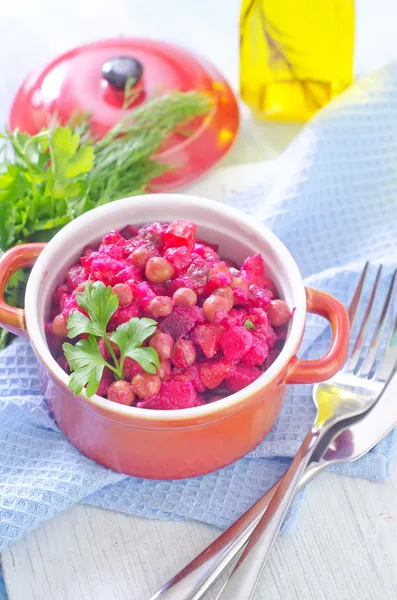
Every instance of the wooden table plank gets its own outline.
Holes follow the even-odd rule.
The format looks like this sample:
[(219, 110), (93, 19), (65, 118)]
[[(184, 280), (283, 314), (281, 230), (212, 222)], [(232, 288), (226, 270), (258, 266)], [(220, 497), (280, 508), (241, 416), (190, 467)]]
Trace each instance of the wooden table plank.
[[(132, 517), (78, 504), (26, 536), (24, 540), (12, 544), (2, 554), (10, 600), (147, 600), (164, 582), (181, 568), (217, 535), (218, 529), (196, 522), (164, 522)], [(379, 598), (390, 600), (397, 598), (397, 470), (392, 480), (385, 484), (355, 480), (329, 473), (323, 474), (308, 487), (296, 529), (292, 535), (283, 535), (278, 539), (267, 570), (256, 596), (257, 600), (336, 600), (371, 600)], [(207, 600), (212, 600), (216, 597), (211, 591)]]

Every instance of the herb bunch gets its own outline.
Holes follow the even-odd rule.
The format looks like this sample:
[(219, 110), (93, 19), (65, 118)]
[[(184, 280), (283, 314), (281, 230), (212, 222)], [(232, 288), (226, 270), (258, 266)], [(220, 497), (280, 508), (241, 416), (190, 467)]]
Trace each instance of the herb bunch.
[[(93, 139), (90, 134), (89, 116), (73, 119), (67, 127), (60, 127), (55, 124), (35, 135), (24, 134), (17, 130), (0, 135), (4, 145), (0, 148), (0, 253), (19, 243), (33, 241), (47, 241), (60, 229), (75, 218), (97, 206), (128, 196), (145, 193), (150, 181), (168, 170), (168, 166), (157, 161), (154, 157), (171, 132), (181, 131), (195, 117), (206, 115), (211, 107), (210, 97), (196, 92), (174, 92), (152, 100), (130, 112), (100, 140)], [(23, 278), (20, 273), (11, 278), (6, 300), (18, 306), (22, 298)], [(6, 345), (7, 335), (0, 332), (0, 349)]]

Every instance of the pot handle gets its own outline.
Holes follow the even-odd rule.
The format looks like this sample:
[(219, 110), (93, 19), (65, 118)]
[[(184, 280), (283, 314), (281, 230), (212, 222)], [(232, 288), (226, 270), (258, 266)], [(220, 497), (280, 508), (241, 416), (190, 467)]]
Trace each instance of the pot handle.
[(15, 246), (4, 253), (0, 259), (0, 326), (14, 334), (26, 337), (25, 311), (19, 308), (13, 307), (7, 304), (4, 299), (4, 293), (7, 283), (14, 272), (24, 267), (32, 266), (46, 245), (45, 243), (28, 243)]
[(349, 346), (350, 332), (350, 326), (349, 317), (346, 309), (337, 299), (330, 295), (311, 288), (306, 288), (307, 304), (307, 311), (313, 313), (317, 314), (327, 319), (330, 323), (332, 331), (332, 338), (331, 345), (326, 355), (318, 359), (310, 360), (304, 360), (294, 357), (289, 365), (285, 382), (290, 384), (315, 383), (329, 379), (338, 372), (346, 358)]

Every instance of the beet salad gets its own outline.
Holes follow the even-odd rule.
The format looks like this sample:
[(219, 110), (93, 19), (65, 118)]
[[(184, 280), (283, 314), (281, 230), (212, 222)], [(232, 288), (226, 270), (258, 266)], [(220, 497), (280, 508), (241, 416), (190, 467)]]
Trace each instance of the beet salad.
[(51, 321), (46, 324), (47, 340), (54, 357), (70, 377), (69, 387), (78, 395), (84, 388), (88, 397), (97, 394), (111, 401), (141, 408), (166, 410), (194, 407), (218, 400), (242, 389), (258, 378), (276, 358), (284, 341), (291, 312), (285, 301), (278, 298), (274, 282), (266, 276), (263, 258), (259, 254), (247, 257), (241, 266), (219, 255), (217, 246), (196, 238), (197, 224), (180, 220), (171, 223), (153, 222), (138, 228), (129, 225), (120, 231), (112, 231), (105, 235), (99, 245), (85, 247), (78, 263), (71, 265), (62, 284), (57, 287), (52, 296)]

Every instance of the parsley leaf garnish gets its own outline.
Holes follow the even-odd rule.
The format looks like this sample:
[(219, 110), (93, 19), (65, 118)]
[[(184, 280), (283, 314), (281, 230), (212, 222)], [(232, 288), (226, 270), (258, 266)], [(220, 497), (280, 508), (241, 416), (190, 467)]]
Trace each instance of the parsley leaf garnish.
[(88, 340), (81, 340), (74, 346), (69, 343), (63, 343), (63, 349), (72, 371), (69, 382), (69, 387), (75, 394), (79, 394), (87, 384), (86, 393), (89, 398), (97, 392), (103, 372), (105, 366), (109, 366), (102, 356), (95, 336), (89, 336)]
[(110, 319), (119, 306), (119, 300), (117, 295), (113, 293), (112, 287), (106, 287), (103, 282), (97, 281), (92, 284), (88, 282), (84, 289), (84, 293), (76, 293), (76, 299), (77, 303), (82, 309), (88, 313), (89, 318), (79, 311), (70, 314), (67, 321), (67, 325), (70, 337), (74, 338), (78, 335), (85, 333), (91, 334), (100, 337), (106, 336), (106, 329)]
[[(87, 314), (77, 311), (70, 314), (67, 320), (68, 334), (71, 339), (82, 334), (89, 334), (88, 340), (80, 340), (74, 345), (67, 343), (63, 343), (63, 349), (72, 371), (69, 382), (69, 388), (77, 395), (86, 386), (86, 393), (89, 398), (98, 391), (104, 368), (108, 367), (114, 374), (117, 379), (123, 379), (123, 369), (125, 358), (129, 357), (134, 360), (148, 373), (155, 373), (160, 364), (157, 351), (152, 348), (141, 348), (142, 343), (153, 334), (158, 322), (148, 318), (133, 318), (122, 324), (108, 338), (106, 330), (110, 319), (119, 306), (119, 299), (110, 286), (106, 287), (103, 282), (99, 281), (92, 283), (88, 280), (83, 293), (76, 293), (76, 302)], [(111, 357), (111, 363), (104, 359), (97, 344), (99, 338), (103, 339)], [(119, 347), (120, 357), (116, 357), (111, 341)]]
[(140, 348), (143, 342), (154, 333), (157, 325), (156, 321), (148, 318), (132, 318), (128, 322), (121, 325), (111, 334), (110, 338), (120, 349), (121, 360), (122, 366), (125, 358), (127, 356), (139, 363), (144, 370), (150, 373), (155, 373), (157, 369), (160, 365), (157, 351), (152, 348)]

